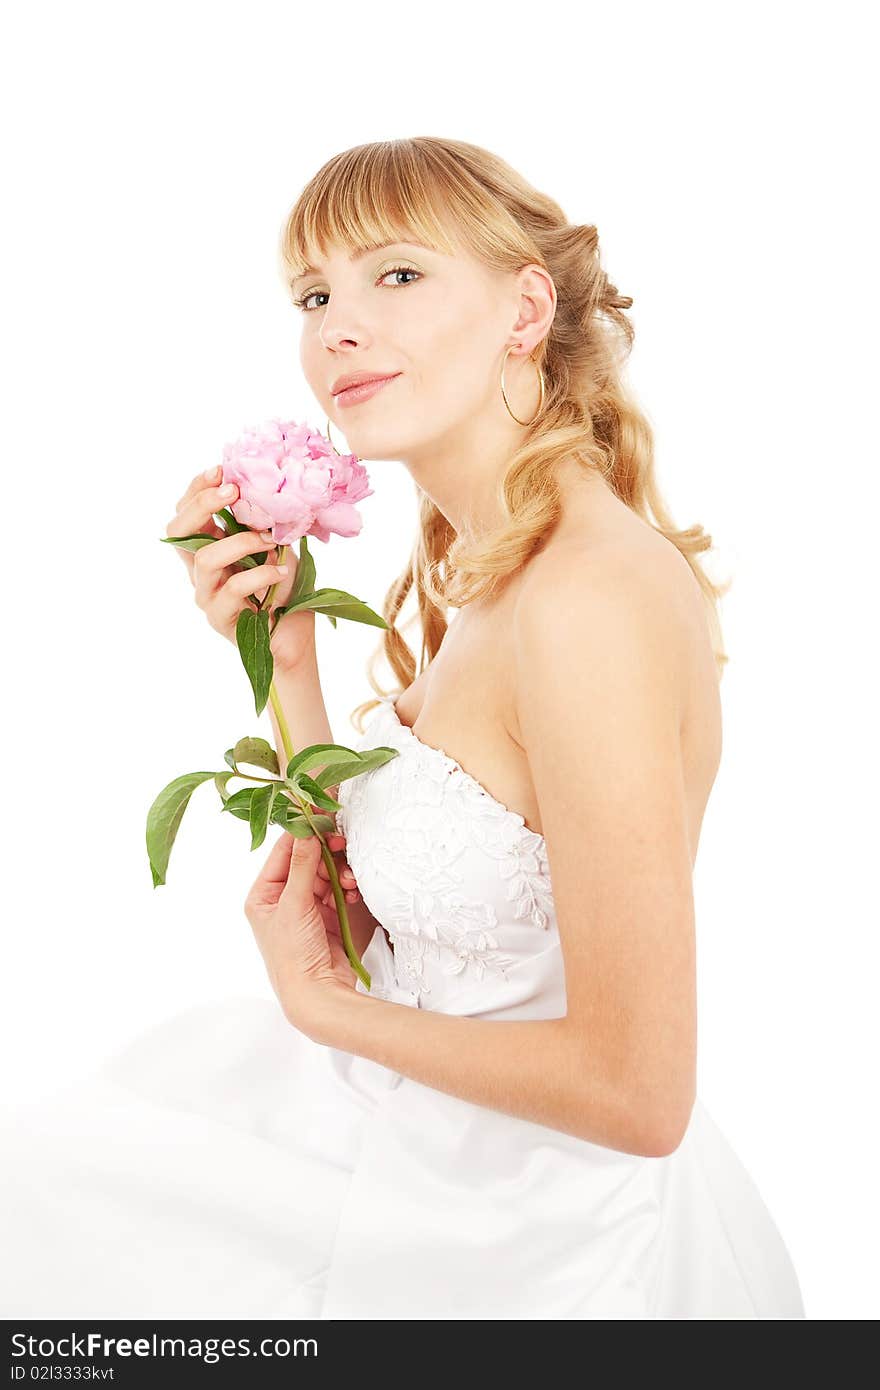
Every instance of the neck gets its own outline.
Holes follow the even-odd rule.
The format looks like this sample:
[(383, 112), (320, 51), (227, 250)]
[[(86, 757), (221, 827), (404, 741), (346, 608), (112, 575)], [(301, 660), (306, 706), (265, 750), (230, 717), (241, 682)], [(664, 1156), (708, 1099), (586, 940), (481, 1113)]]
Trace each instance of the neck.
[[(458, 425), (448, 438), (434, 441), (422, 451), (409, 451), (402, 461), (417, 484), (431, 499), (458, 535), (465, 529), (472, 535), (482, 535), (503, 519), (497, 492), (509, 460), (525, 439), (526, 429), (510, 419), (508, 425), (503, 423), (490, 429), (482, 422), (473, 421), (464, 430)], [(562, 501), (563, 514), (557, 529), (558, 534), (578, 531), (585, 520), (614, 494), (604, 477), (572, 457), (554, 466)]]
[(525, 429), (512, 420), (495, 423), (490, 427), (484, 420), (472, 419), (463, 427), (459, 424), (444, 437), (433, 440), (423, 449), (410, 450), (402, 461), (419, 487), (428, 495), (458, 534), (465, 530), (478, 535), (500, 520), (496, 493), (507, 463), (525, 437)]

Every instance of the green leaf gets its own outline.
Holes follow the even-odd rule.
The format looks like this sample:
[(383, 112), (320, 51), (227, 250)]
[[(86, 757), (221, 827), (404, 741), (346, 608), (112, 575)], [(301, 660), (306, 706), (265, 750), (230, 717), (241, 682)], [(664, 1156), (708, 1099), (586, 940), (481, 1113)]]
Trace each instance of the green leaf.
[(342, 618), (386, 629), (390, 627), (383, 618), (361, 600), (346, 592), (330, 588), (323, 588), (303, 595), (296, 599), (292, 597), (282, 609), (277, 610), (279, 617), (289, 612), (296, 611), (310, 610), (326, 614), (333, 622), (334, 628), (336, 618)]
[[(225, 538), (203, 533), (194, 533), (187, 537), (174, 537), (164, 536), (159, 538), (162, 542), (192, 551), (198, 551), (204, 544)], [(238, 522), (231, 511), (227, 507), (213, 515), (225, 525), (225, 535), (233, 534), (249, 528)], [(259, 561), (250, 556), (246, 557), (249, 564), (265, 563), (265, 553), (263, 559)]]
[(303, 797), (311, 803), (328, 811), (339, 811), (342, 805), (326, 793), (316, 781), (301, 770), (293, 779), (288, 779), (293, 786), (302, 793)]
[(281, 783), (272, 783), (254, 789), (250, 804), (251, 852), (264, 843), (272, 806)]
[(198, 551), (205, 545), (211, 543), (220, 538), (202, 533), (196, 533), (187, 537), (159, 537), (161, 541), (192, 552)]
[(357, 763), (339, 764), (320, 773), (316, 779), (322, 786), (333, 785), (378, 768), (399, 755), (399, 750), (388, 746), (378, 746), (357, 754)]
[[(358, 755), (353, 758), (349, 756), (336, 762), (328, 764), (315, 777), (316, 784), (323, 789), (334, 786), (375, 768), (388, 759), (386, 756), (376, 761), (365, 760)], [(390, 750), (389, 756), (397, 756), (397, 750)]]
[(215, 776), (215, 784), (223, 802), (227, 800), (229, 794), (227, 790), (228, 782), (235, 775), (235, 771), (228, 771), (226, 772), (218, 772)]
[(236, 625), (236, 639), (239, 652), (253, 690), (257, 715), (261, 714), (267, 702), (273, 675), (274, 666), (270, 643), (269, 628), (269, 615), (267, 610), (256, 611), (245, 607), (240, 613)]
[(226, 527), (227, 534), (233, 534), (250, 529), (247, 525), (240, 523), (229, 508), (224, 508), (214, 515), (223, 522)]
[[(313, 834), (312, 826), (306, 818), (289, 799), (278, 796), (275, 801), (270, 818), (275, 823), (280, 825), (295, 837), (304, 838)], [(313, 814), (311, 819), (316, 829), (324, 835), (337, 833), (336, 820), (328, 815)]]
[(221, 810), (229, 812), (238, 818), (250, 821), (250, 809), (251, 801), (256, 790), (255, 786), (248, 786), (237, 791), (227, 797)]
[(315, 562), (308, 549), (306, 535), (300, 538), (298, 566), (294, 586), (288, 599), (288, 605), (297, 602), (304, 596), (313, 592), (316, 574)]
[(185, 774), (173, 780), (160, 792), (149, 809), (146, 828), (146, 845), (152, 873), (153, 887), (164, 885), (170, 854), (178, 829), (192, 793), (203, 782), (222, 774), (211, 771)]
[(225, 755), (230, 766), (236, 768), (242, 764), (259, 767), (277, 776), (281, 774), (276, 751), (268, 741), (259, 737), (244, 737), (238, 741), (234, 748)]
[(247, 554), (239, 558), (237, 562), (241, 567), (242, 571), (265, 564), (269, 552), (267, 550), (251, 554)]
[(378, 767), (398, 755), (398, 750), (387, 746), (381, 746), (360, 752), (343, 745), (329, 744), (315, 744), (303, 749), (288, 762), (284, 780), (291, 782), (301, 781), (298, 774), (317, 764), (324, 765), (314, 779), (314, 784), (323, 790)]
[(343, 754), (348, 758), (352, 756), (357, 757), (357, 753), (353, 750), (343, 746), (330, 743), (324, 744), (311, 744), (300, 751), (289, 760), (285, 774), (287, 778), (293, 777), (297, 771), (307, 769), (313, 765), (330, 761), (325, 754), (336, 752)]
[(281, 617), (314, 592), (315, 574), (315, 562), (308, 549), (307, 538), (304, 534), (300, 539), (299, 558), (293, 588), (288, 598), (286, 606), (277, 608), (272, 612), (272, 629), (273, 633)]
[(370, 749), (361, 751), (358, 755), (363, 765), (362, 771), (372, 770), (384, 764), (399, 755), (399, 750), (388, 746), (381, 745)]

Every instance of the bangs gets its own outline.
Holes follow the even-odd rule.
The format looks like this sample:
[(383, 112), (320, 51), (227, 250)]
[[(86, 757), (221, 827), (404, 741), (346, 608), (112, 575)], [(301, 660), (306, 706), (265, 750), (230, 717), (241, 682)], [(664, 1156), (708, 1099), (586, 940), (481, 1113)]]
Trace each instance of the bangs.
[(457, 247), (447, 227), (456, 225), (456, 191), (439, 168), (434, 167), (404, 142), (386, 142), (345, 151), (328, 162), (306, 186), (288, 216), (281, 238), (281, 264), (285, 283), (290, 291), (292, 281), (325, 258), (331, 245), (340, 245), (352, 254), (395, 241), (418, 241), (437, 251), (452, 255)]

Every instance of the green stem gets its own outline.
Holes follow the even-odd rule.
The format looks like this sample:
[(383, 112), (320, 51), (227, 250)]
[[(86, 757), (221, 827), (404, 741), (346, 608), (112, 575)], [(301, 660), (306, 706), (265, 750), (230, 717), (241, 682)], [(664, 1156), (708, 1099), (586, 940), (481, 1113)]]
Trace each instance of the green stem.
[(312, 828), (313, 834), (320, 840), (322, 857), (327, 867), (333, 893), (346, 953), (352, 967), (367, 989), (371, 989), (371, 976), (362, 963), (356, 952), (351, 934), (344, 896), (339, 880), (334, 859), (324, 839), (316, 828), (308, 804), (300, 803), (301, 811)]
[[(328, 871), (346, 954), (353, 969), (368, 991), (371, 987), (371, 976), (362, 963), (354, 946), (343, 892), (332, 853), (315, 825), (307, 803), (299, 802), (300, 809), (321, 844), (321, 854)], [(285, 755), (284, 775), (295, 752), (279, 695), (273, 680), (270, 684), (269, 699), (277, 721)], [(277, 584), (270, 588), (264, 601), (270, 612)], [(287, 547), (280, 546), (277, 564), (284, 563), (284, 557)]]
[(286, 759), (283, 775), (287, 774), (287, 766), (294, 753), (291, 737), (280, 698), (273, 680), (270, 686), (269, 697), (280, 731)]

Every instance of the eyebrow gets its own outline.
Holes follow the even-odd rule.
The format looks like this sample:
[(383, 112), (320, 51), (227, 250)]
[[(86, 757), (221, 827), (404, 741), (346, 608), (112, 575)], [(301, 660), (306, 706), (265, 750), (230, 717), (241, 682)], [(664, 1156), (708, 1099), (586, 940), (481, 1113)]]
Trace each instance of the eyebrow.
[[(354, 252), (348, 257), (351, 263), (356, 262), (368, 254), (397, 245), (409, 245), (419, 247), (427, 250), (431, 249), (420, 242), (401, 240), (387, 242), (368, 246)], [(294, 286), (307, 277), (320, 274), (320, 269), (315, 267), (307, 267), (300, 275), (293, 277), (290, 283)]]

